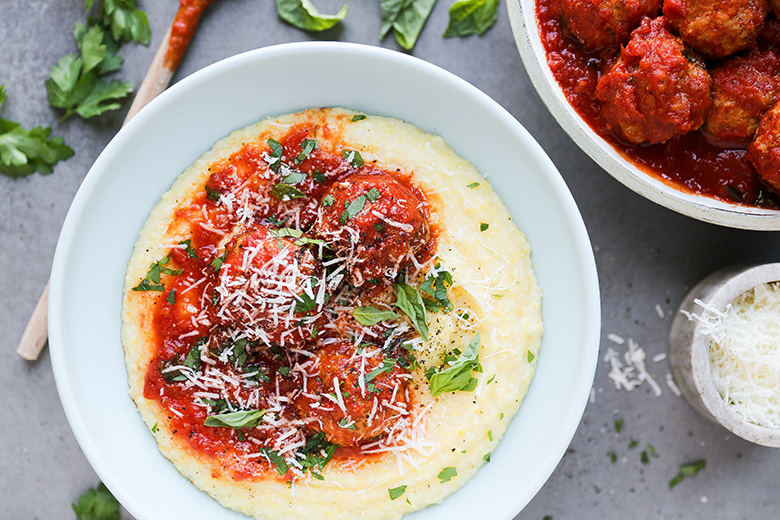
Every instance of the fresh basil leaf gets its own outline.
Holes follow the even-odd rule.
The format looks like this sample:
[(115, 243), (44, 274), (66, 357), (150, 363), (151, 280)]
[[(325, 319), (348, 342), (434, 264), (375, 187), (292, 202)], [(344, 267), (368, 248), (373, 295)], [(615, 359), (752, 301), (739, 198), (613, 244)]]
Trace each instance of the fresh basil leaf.
[(342, 150), (342, 157), (350, 163), (354, 168), (358, 169), (364, 165), (364, 161), (359, 151), (353, 150)]
[(304, 139), (301, 146), (302, 150), (295, 160), (295, 165), (299, 164), (305, 160), (318, 146), (318, 142), (313, 139)]
[(448, 296), (448, 287), (452, 285), (452, 277), (448, 271), (442, 271), (433, 276), (429, 274), (420, 285), (419, 288), (422, 294), (426, 309), (432, 312), (442, 312), (447, 313), (453, 311), (453, 306)]
[(284, 152), (283, 148), (279, 142), (271, 138), (267, 140), (267, 144), (271, 147), (271, 152), (268, 156), (268, 164), (272, 171), (278, 173), (280, 169), (282, 163), (282, 159)]
[(372, 326), (382, 321), (396, 319), (400, 318), (400, 315), (391, 311), (378, 309), (372, 306), (362, 306), (354, 309), (353, 314), (354, 318), (362, 325), (367, 326)]
[(495, 22), (498, 16), (499, 0), (461, 0), (454, 3), (449, 10), (449, 23), (443, 35), (445, 37), (465, 36), (475, 34), (484, 34)]
[(396, 283), (395, 286), (397, 293), (397, 300), (395, 305), (409, 317), (415, 329), (419, 332), (423, 339), (427, 341), (428, 337), (428, 330), (426, 310), (424, 302), (419, 292), (413, 287), (405, 283)]
[(293, 185), (298, 184), (306, 179), (307, 175), (301, 172), (294, 171), (290, 171), (281, 181), (286, 184)]
[(361, 195), (354, 200), (349, 203), (345, 209), (341, 214), (339, 218), (339, 222), (343, 225), (348, 221), (354, 217), (364, 209), (367, 199), (366, 195)]
[(272, 463), (279, 474), (283, 476), (289, 471), (289, 467), (287, 463), (283, 457), (277, 452), (269, 448), (260, 448), (259, 452), (264, 454)]
[(299, 246), (310, 245), (315, 245), (327, 247), (327, 242), (321, 239), (314, 239), (303, 236), (303, 232), (294, 228), (280, 228), (276, 230), (269, 229), (268, 234), (276, 238), (292, 238), (294, 243)]
[(458, 475), (456, 467), (446, 467), (437, 475), (442, 484), (449, 481), (454, 477)]
[(191, 239), (186, 239), (188, 240), (181, 241), (177, 244), (181, 245), (185, 245), (186, 249), (185, 250), (189, 257), (196, 259), (198, 259), (199, 258), (195, 249), (192, 247), (191, 243)]
[(412, 50), (424, 25), (436, 4), (436, 0), (381, 0), (380, 6), (381, 10), (381, 18), (380, 39), (384, 38), (391, 28), (393, 29), (396, 40), (401, 47), (407, 50)]
[(219, 272), (228, 254), (228, 253), (227, 249), (221, 256), (214, 258), (210, 264), (210, 265), (214, 270), (215, 272)]
[(237, 429), (242, 428), (253, 428), (257, 426), (265, 413), (265, 410), (244, 410), (240, 411), (208, 416), (204, 421), (204, 425), (212, 427), (224, 427)]
[(300, 29), (308, 31), (323, 31), (331, 28), (338, 23), (347, 15), (348, 8), (345, 4), (338, 13), (334, 15), (326, 15), (320, 14), (310, 0), (276, 0), (277, 15), (286, 22)]
[(279, 200), (283, 201), (287, 201), (300, 198), (304, 198), (307, 196), (297, 188), (291, 185), (284, 183), (277, 183), (272, 187), (271, 194), (273, 196)]
[(366, 384), (372, 381), (379, 375), (383, 373), (387, 373), (391, 371), (396, 366), (397, 360), (393, 358), (384, 358), (381, 364), (366, 375), (364, 380)]
[(477, 380), (471, 376), (473, 370), (479, 370), (479, 362), (478, 358), (479, 346), (479, 333), (475, 336), (466, 348), (455, 361), (450, 363), (448, 367), (432, 373), (428, 375), (431, 393), (435, 397), (443, 393), (458, 391), (470, 391), (476, 388)]

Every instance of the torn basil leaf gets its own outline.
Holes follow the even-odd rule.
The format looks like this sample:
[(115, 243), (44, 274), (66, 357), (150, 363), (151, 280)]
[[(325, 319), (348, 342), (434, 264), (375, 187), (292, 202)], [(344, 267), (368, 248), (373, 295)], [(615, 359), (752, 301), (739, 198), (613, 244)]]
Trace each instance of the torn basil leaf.
[(342, 150), (342, 157), (350, 163), (353, 167), (357, 169), (364, 165), (364, 161), (359, 151), (353, 150)]
[(424, 302), (420, 294), (415, 288), (408, 284), (404, 283), (396, 283), (395, 286), (397, 293), (397, 300), (395, 305), (409, 317), (415, 329), (419, 332), (423, 339), (427, 341), (428, 337), (428, 328), (426, 310)]
[(361, 195), (347, 205), (345, 209), (341, 214), (339, 218), (339, 222), (343, 225), (349, 220), (356, 216), (358, 213), (364, 209), (367, 199), (366, 195)]
[(436, 4), (436, 0), (381, 0), (380, 4), (381, 12), (381, 18), (380, 41), (392, 29), (399, 45), (406, 50), (412, 50), (424, 25)]
[(477, 379), (472, 376), (472, 371), (481, 371), (478, 358), (479, 346), (479, 334), (477, 333), (470, 343), (457, 359), (450, 363), (447, 367), (435, 372), (428, 374), (429, 383), (431, 392), (434, 397), (444, 393), (458, 391), (470, 391), (476, 388)]
[(296, 165), (297, 165), (304, 161), (318, 146), (318, 142), (314, 139), (303, 139), (301, 146), (301, 151), (294, 161)]
[(426, 276), (425, 280), (420, 284), (419, 289), (422, 293), (423, 299), (426, 309), (432, 312), (442, 312), (447, 313), (453, 311), (453, 305), (448, 296), (448, 287), (452, 285), (453, 281), (452, 277), (448, 271), (441, 271), (434, 276), (430, 274)]
[(342, 20), (346, 15), (349, 8), (345, 4), (338, 13), (334, 15), (329, 15), (321, 14), (310, 0), (276, 0), (277, 14), (279, 18), (292, 25), (300, 29), (308, 31), (323, 31), (331, 28)]
[(265, 413), (265, 410), (244, 410), (240, 411), (208, 416), (205, 420), (204, 425), (212, 427), (224, 427), (237, 429), (242, 428), (253, 428), (257, 426)]
[(372, 306), (363, 306), (363, 307), (354, 308), (353, 315), (360, 324), (366, 326), (373, 326), (382, 321), (396, 319), (400, 318), (400, 315), (391, 311), (378, 309)]
[(464, 36), (476, 34), (480, 35), (487, 31), (496, 21), (498, 14), (499, 0), (461, 0), (454, 3), (449, 10), (449, 22), (443, 36), (448, 37)]
[(272, 139), (268, 139), (267, 143), (271, 148), (271, 152), (268, 156), (268, 164), (272, 171), (278, 173), (280, 169), (282, 162), (282, 158), (284, 151), (282, 145), (277, 141), (271, 138)]
[(304, 198), (307, 196), (297, 188), (291, 185), (281, 182), (283, 183), (278, 183), (273, 186), (271, 191), (271, 195), (281, 201), (286, 201), (295, 199), (300, 198)]

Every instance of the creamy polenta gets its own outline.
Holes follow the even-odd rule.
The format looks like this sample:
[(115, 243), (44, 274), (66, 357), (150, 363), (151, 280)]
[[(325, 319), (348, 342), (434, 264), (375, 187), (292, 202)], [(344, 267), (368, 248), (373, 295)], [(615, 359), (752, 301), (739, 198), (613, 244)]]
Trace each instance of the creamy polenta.
[(486, 463), (520, 405), (533, 375), (542, 335), (541, 294), (532, 269), (529, 245), (488, 182), (441, 139), (402, 121), (340, 109), (312, 109), (301, 113), (269, 118), (225, 138), (181, 174), (150, 215), (134, 248), (125, 279), (122, 334), (131, 396), (163, 453), (185, 477), (225, 506), (258, 519), (394, 519), (440, 501), (466, 483)]

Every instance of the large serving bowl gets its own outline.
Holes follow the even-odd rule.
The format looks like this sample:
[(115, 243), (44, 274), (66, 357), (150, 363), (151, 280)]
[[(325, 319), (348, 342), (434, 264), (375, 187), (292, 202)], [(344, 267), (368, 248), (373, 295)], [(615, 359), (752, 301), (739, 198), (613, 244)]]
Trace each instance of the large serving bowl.
[(684, 192), (643, 171), (616, 151), (614, 147), (593, 131), (569, 103), (549, 68), (537, 23), (535, 0), (506, 0), (513, 32), (524, 64), (534, 86), (553, 116), (579, 147), (611, 175), (632, 190), (654, 202), (685, 215), (707, 222), (737, 228), (759, 230), (780, 230), (780, 210), (766, 209), (733, 204), (702, 195)]
[(245, 517), (225, 509), (191, 484), (161, 455), (129, 396), (120, 337), (122, 281), (132, 247), (151, 209), (183, 170), (223, 136), (267, 116), (302, 110), (314, 106), (345, 106), (369, 114), (394, 116), (442, 137), (489, 178), (532, 246), (535, 271), (543, 291), (544, 337), (536, 374), (526, 399), (493, 457), (466, 486), (442, 503), (409, 516), (413, 520), (472, 518), (510, 519), (533, 497), (558, 463), (576, 430), (589, 394), (598, 354), (600, 315), (596, 269), (588, 237), (576, 205), (552, 163), (521, 125), (494, 101), (468, 83), (432, 65), (406, 55), (368, 46), (332, 43), (302, 43), (271, 47), (229, 58), (182, 80), (141, 111), (108, 145), (87, 176), (66, 219), (55, 256), (51, 282), (49, 318), (52, 363), (63, 406), (77, 439), (100, 478), (138, 520), (177, 518), (214, 520)]

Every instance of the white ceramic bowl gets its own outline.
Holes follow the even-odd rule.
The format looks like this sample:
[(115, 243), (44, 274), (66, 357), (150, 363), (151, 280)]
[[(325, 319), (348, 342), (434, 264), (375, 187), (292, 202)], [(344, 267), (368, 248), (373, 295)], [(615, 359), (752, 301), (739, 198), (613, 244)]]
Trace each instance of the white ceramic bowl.
[(57, 385), (66, 415), (79, 443), (101, 479), (137, 519), (186, 518), (190, 520), (245, 518), (224, 508), (186, 481), (160, 453), (128, 394), (120, 335), (122, 279), (136, 238), (149, 213), (180, 172), (222, 137), (262, 118), (318, 106), (346, 106), (362, 112), (397, 117), (443, 137), (460, 154), (485, 172), (532, 246), (535, 269), (544, 294), (543, 313), (545, 332), (536, 375), (521, 409), (491, 460), (467, 485), (444, 502), (409, 516), (413, 520), (472, 518), (510, 519), (532, 498), (556, 466), (574, 434), (589, 395), (598, 355), (600, 315), (596, 270), (588, 236), (573, 199), (551, 161), (514, 118), (482, 92), (444, 70), (406, 55), (369, 46), (334, 43), (300, 43), (270, 47), (232, 57), (187, 77), (152, 102), (118, 133), (95, 163), (76, 196), (63, 227), (52, 270), (49, 312), (51, 357)]
[(607, 142), (592, 130), (568, 102), (561, 88), (554, 78), (547, 62), (537, 23), (535, 6), (536, 0), (506, 0), (513, 32), (524, 64), (534, 86), (553, 116), (579, 147), (612, 176), (632, 190), (654, 202), (685, 215), (707, 222), (737, 228), (759, 230), (780, 230), (780, 210), (753, 208), (724, 202), (709, 197), (682, 192), (644, 172), (622, 156)]

